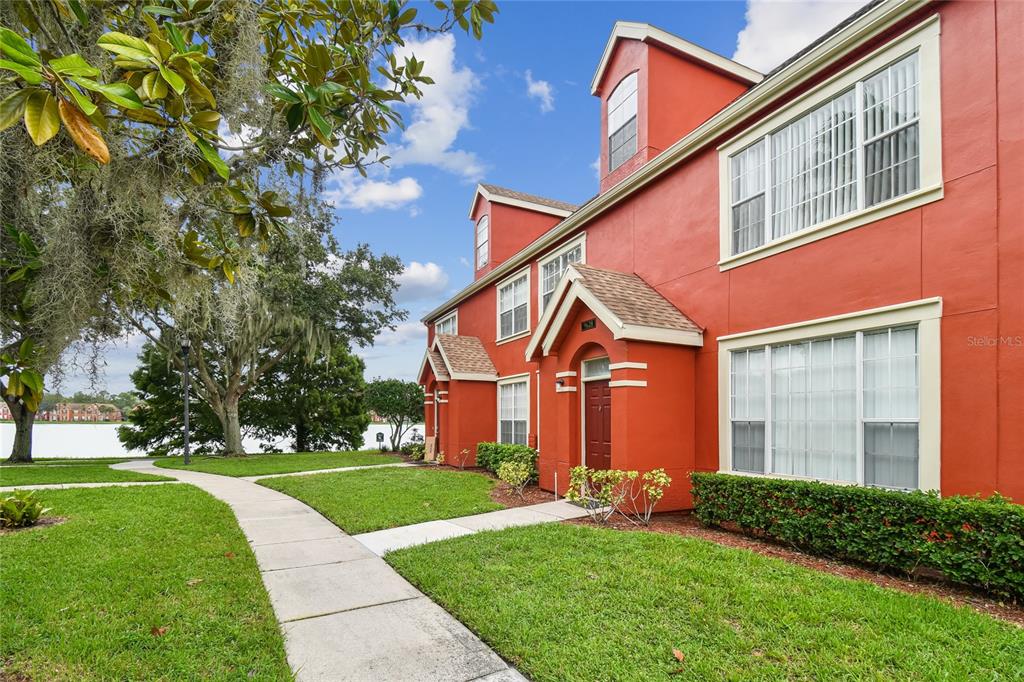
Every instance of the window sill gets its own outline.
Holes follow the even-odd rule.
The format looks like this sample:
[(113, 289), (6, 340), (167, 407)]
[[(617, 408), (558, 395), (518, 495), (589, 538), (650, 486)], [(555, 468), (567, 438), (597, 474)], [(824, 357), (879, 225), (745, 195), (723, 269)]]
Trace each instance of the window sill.
[(941, 199), (944, 193), (943, 184), (924, 188), (861, 211), (840, 217), (811, 228), (794, 233), (743, 253), (721, 259), (718, 263), (721, 272), (750, 263), (879, 220)]
[(495, 345), (500, 345), (517, 340), (527, 337), (531, 334), (531, 330), (527, 329), (528, 330), (515, 334), (502, 338), (496, 340)]

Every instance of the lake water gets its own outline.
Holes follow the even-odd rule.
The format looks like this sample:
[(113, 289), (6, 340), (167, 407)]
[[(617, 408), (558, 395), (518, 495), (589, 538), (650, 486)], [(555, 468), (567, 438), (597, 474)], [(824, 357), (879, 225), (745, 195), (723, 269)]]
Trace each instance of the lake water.
[[(145, 456), (145, 452), (126, 449), (117, 438), (117, 424), (47, 423), (36, 423), (33, 432), (33, 458), (81, 458)], [(377, 433), (383, 433), (386, 442), (390, 442), (390, 427), (386, 425), (371, 424), (364, 435), (364, 448), (377, 448)], [(14, 423), (0, 423), (0, 459), (5, 459), (9, 454), (14, 435)], [(248, 438), (242, 442), (248, 452), (258, 452), (262, 450), (260, 440)], [(287, 450), (288, 438), (273, 444), (283, 450)], [(425, 432), (421, 424), (414, 427), (421, 436)], [(412, 433), (411, 429), (406, 436), (407, 441)]]

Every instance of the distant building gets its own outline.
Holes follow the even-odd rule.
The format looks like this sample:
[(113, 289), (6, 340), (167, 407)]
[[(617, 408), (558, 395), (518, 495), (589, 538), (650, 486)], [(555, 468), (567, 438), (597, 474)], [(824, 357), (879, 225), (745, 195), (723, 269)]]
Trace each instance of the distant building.
[[(123, 420), (123, 413), (116, 405), (105, 403), (58, 403), (50, 410), (40, 410), (37, 414), (36, 421), (59, 422), (118, 422)], [(7, 403), (1, 403), (0, 408), (0, 420), (14, 420)]]

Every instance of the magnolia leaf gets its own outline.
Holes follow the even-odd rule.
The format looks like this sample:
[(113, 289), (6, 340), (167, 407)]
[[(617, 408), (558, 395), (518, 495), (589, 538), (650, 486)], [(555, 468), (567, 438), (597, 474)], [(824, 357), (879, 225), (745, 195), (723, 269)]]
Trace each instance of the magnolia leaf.
[(208, 164), (224, 179), (228, 179), (230, 173), (227, 165), (210, 143), (205, 140), (197, 137), (194, 141), (201, 151)]
[(193, 124), (211, 131), (216, 131), (222, 116), (219, 112), (210, 110), (204, 110), (193, 114), (190, 120)]
[(179, 95), (183, 94), (185, 89), (185, 81), (179, 74), (161, 64), (159, 67), (160, 74), (170, 87)]
[(49, 66), (58, 74), (73, 76), (81, 76), (94, 77), (100, 75), (100, 70), (92, 66), (82, 57), (78, 53), (73, 53), (50, 61)]
[(82, 112), (62, 98), (59, 102), (59, 115), (65, 126), (66, 130), (78, 147), (92, 158), (103, 164), (109, 163), (110, 159), (109, 151), (105, 142), (100, 134)]
[(149, 63), (152, 57), (147, 43), (141, 39), (118, 32), (108, 32), (100, 37), (97, 41), (97, 45), (101, 48), (144, 64)]
[(246, 238), (250, 237), (255, 233), (256, 221), (251, 212), (247, 212), (233, 215), (233, 222), (240, 237)]
[(267, 93), (277, 98), (289, 103), (297, 103), (301, 101), (298, 95), (285, 86), (277, 83), (273, 83), (265, 86), (264, 89)]
[(24, 121), (26, 129), (35, 144), (40, 146), (52, 138), (59, 131), (59, 114), (56, 100), (49, 91), (37, 90), (31, 94), (26, 103), (24, 113)]
[(332, 133), (332, 129), (329, 123), (317, 109), (313, 107), (309, 107), (306, 111), (310, 121), (314, 127), (314, 132), (318, 132), (320, 141), (329, 146), (329, 140)]
[(163, 126), (167, 126), (167, 121), (155, 110), (147, 108), (141, 108), (139, 109), (129, 109), (125, 111), (125, 115), (130, 119), (146, 123)]
[(4, 130), (17, 122), (21, 116), (25, 102), (33, 90), (29, 89), (20, 89), (7, 97), (0, 102), (0, 130)]
[(304, 106), (300, 103), (296, 103), (289, 107), (286, 113), (286, 120), (290, 131), (293, 132), (297, 130), (301, 125), (304, 119)]
[(225, 260), (222, 264), (222, 270), (225, 276), (232, 285), (235, 281), (235, 275), (234, 268)]
[(37, 67), (41, 65), (41, 60), (39, 56), (23, 38), (9, 29), (0, 27), (0, 52), (4, 53), (13, 61), (21, 65), (33, 67)]
[(139, 109), (143, 108), (143, 103), (133, 88), (125, 82), (118, 82), (109, 84), (98, 84), (97, 90), (108, 100), (121, 107), (128, 109)]
[(24, 79), (26, 83), (33, 85), (39, 85), (42, 81), (42, 75), (37, 67), (23, 65), (10, 60), (0, 59), (0, 69), (10, 70), (16, 73)]

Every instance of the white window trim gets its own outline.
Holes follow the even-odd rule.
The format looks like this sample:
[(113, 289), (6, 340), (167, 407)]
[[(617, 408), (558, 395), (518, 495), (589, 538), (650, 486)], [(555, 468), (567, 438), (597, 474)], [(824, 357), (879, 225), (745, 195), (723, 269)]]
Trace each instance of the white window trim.
[[(479, 270), (487, 266), (490, 262), (490, 244), (491, 228), (489, 222), (489, 214), (485, 214), (478, 219), (474, 226), (474, 262), (475, 270)], [(486, 244), (486, 255), (483, 264), (480, 263), (480, 254), (481, 246), (479, 229), (480, 223), (485, 220), (487, 221), (487, 240), (482, 244)]]
[(763, 474), (733, 471), (732, 466), (732, 437), (730, 403), (731, 388), (730, 357), (732, 351), (824, 337), (830, 337), (876, 329), (915, 324), (918, 330), (919, 394), (919, 423), (918, 486), (921, 490), (941, 490), (941, 335), (942, 298), (936, 297), (792, 324), (718, 337), (718, 373), (719, 471), (747, 476), (809, 480), (851, 485), (856, 483), (769, 473)]
[(526, 420), (527, 446), (529, 442), (530, 428), (530, 372), (524, 373), (502, 377), (497, 380), (496, 401), (496, 434), (495, 443), (502, 443), (501, 438), (501, 386), (504, 385), (526, 382), (525, 396), (527, 401)]
[(458, 335), (458, 310), (456, 309), (449, 314), (436, 320), (434, 324), (435, 336), (439, 327), (446, 322), (453, 319), (455, 323), (455, 330), (454, 334)]
[[(531, 335), (531, 266), (528, 265), (513, 274), (498, 282), (495, 286), (496, 332), (495, 338), (498, 345)], [(500, 295), (501, 289), (526, 276), (526, 315), (527, 325), (526, 330), (503, 337), (501, 335), (501, 300)]]
[(581, 362), (581, 382), (585, 382), (607, 380), (611, 380), (611, 365), (609, 361), (609, 370), (605, 373), (598, 375), (594, 375), (588, 376), (586, 372), (585, 366), (590, 363), (600, 360), (609, 360), (608, 356), (599, 356), (601, 357), (587, 358)]
[[(543, 314), (545, 308), (543, 304), (543, 269), (544, 265), (558, 258), (579, 246), (581, 247), (581, 259), (579, 263), (586, 264), (586, 231), (575, 238), (537, 260), (537, 275), (538, 279), (537, 304), (537, 308), (539, 314)], [(552, 293), (557, 290), (557, 281), (556, 286)]]
[[(941, 140), (940, 56), (940, 21), (936, 14), (772, 114), (770, 117), (719, 147), (720, 233), (720, 270), (724, 271), (941, 199), (943, 195)], [(919, 189), (867, 208), (856, 210), (809, 228), (803, 229), (739, 254), (732, 255), (730, 157), (762, 138), (816, 108), (880, 69), (916, 50), (919, 56), (919, 142), (920, 176)]]

